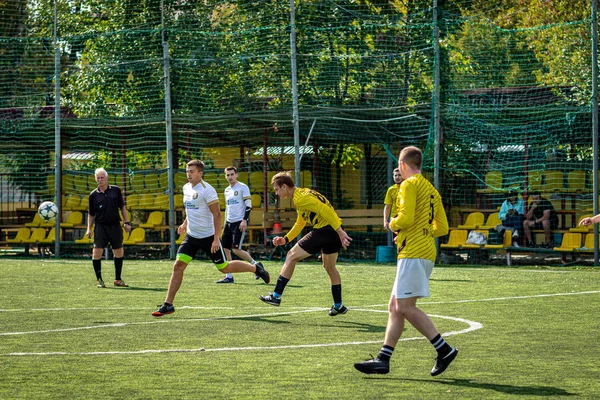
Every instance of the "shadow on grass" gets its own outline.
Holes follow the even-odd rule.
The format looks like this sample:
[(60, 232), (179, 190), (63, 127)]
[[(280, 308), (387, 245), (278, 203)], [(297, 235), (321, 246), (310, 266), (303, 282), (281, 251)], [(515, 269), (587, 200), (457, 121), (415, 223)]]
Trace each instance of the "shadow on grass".
[(349, 321), (334, 321), (336, 322), (335, 326), (345, 328), (354, 329), (358, 332), (377, 333), (381, 333), (386, 331), (386, 325), (375, 325), (364, 323), (355, 322)]
[(431, 278), (430, 281), (445, 282), (473, 282), (473, 280), (465, 279), (437, 279)]
[(119, 290), (128, 291), (147, 291), (162, 292), (166, 292), (168, 288), (152, 288), (132, 287), (133, 286), (125, 287), (113, 287), (107, 286), (105, 289)]
[(430, 380), (422, 379), (403, 379), (407, 381), (430, 383), (435, 383), (453, 386), (458, 386), (471, 388), (489, 390), (514, 395), (550, 396), (577, 396), (577, 394), (568, 392), (560, 388), (548, 386), (522, 386), (506, 385), (495, 383), (488, 383), (478, 382), (467, 379), (434, 379)]

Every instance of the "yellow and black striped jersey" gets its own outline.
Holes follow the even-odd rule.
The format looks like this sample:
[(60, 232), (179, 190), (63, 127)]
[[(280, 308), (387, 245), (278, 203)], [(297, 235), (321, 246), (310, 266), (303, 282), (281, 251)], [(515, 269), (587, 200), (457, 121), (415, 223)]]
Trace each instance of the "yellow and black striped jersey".
[(287, 233), (286, 238), (290, 241), (297, 237), (308, 222), (316, 229), (322, 228), (326, 226), (331, 226), (335, 231), (342, 225), (342, 221), (338, 216), (328, 200), (321, 194), (313, 190), (305, 188), (296, 188), (294, 192), (293, 199), (298, 215), (297, 219), (291, 230)]
[(429, 181), (419, 173), (402, 182), (397, 200), (398, 216), (390, 221), (390, 227), (393, 231), (397, 231), (398, 258), (417, 258), (428, 259), (435, 262), (436, 252), (434, 238), (448, 234), (448, 222), (442, 202), (441, 196)]

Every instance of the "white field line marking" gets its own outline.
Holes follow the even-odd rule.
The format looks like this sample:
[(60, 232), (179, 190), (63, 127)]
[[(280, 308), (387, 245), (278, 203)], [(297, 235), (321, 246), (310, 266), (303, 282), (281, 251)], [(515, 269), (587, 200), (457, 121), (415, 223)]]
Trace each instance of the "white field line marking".
[[(432, 302), (419, 302), (419, 305), (438, 304), (468, 303), (475, 302), (502, 301), (506, 300), (521, 299), (549, 297), (594, 294), (600, 293), (600, 290), (596, 291), (575, 292), (567, 293), (554, 293), (533, 295), (504, 297), (481, 299), (472, 299)], [(106, 307), (84, 307), (80, 308), (44, 308), (22, 309), (0, 309), (0, 312), (27, 312), (50, 311), (73, 311), (106, 310)], [(236, 307), (202, 306), (182, 306), (177, 309), (219, 310), (225, 310), (236, 309)], [(110, 309), (127, 310), (148, 310), (148, 307), (113, 307)], [(363, 306), (363, 308), (378, 307), (387, 307), (388, 303)], [(288, 308), (306, 310), (308, 307), (294, 306)], [(330, 308), (311, 308), (311, 310), (327, 310)], [(265, 308), (261, 306), (249, 306), (248, 308)], [(268, 314), (271, 315), (279, 315), (277, 314)], [(290, 312), (281, 314), (289, 314)]]
[[(167, 349), (159, 350), (155, 349), (132, 351), (83, 352), (17, 352), (4, 354), (4, 356), (40, 356), (63, 355), (77, 356), (100, 355), (124, 355), (122, 354), (136, 355), (166, 353), (183, 353), (206, 352), (229, 351), (258, 351), (282, 349), (316, 348), (329, 347), (335, 347), (351, 345), (378, 344), (382, 344), (382, 339), (375, 341), (361, 341), (315, 344), (288, 345), (270, 346), (242, 347), (217, 348), (211, 349), (202, 348), (190, 349)], [(460, 318), (436, 315), (429, 315), (433, 317), (465, 323), (469, 326), (462, 330), (443, 333), (442, 336), (446, 337), (454, 335), (466, 333), (480, 329), (484, 326), (480, 323)], [(400, 341), (422, 340), (426, 338), (420, 335), (419, 337), (401, 338)], [(373, 312), (376, 310), (360, 310), (367, 312)], [(305, 312), (318, 311), (322, 310), (308, 310)], [(244, 318), (248, 316), (240, 316), (239, 318)]]
[[(443, 304), (452, 304), (463, 303), (484, 302), (499, 301), (512, 300), (538, 298), (551, 297), (570, 296), (577, 295), (596, 294), (600, 293), (600, 290), (596, 291), (575, 292), (567, 293), (541, 294), (535, 295), (513, 296), (508, 297), (504, 297), (481, 299), (473, 299), (457, 300), (449, 301), (427, 302), (419, 302), (418, 305)], [(379, 304), (367, 306), (362, 307), (386, 307), (389, 305), (387, 304)]]
[(122, 327), (132, 325), (146, 325), (162, 323), (181, 323), (203, 321), (213, 321), (231, 319), (270, 317), (296, 314), (301, 313), (306, 313), (318, 311), (329, 310), (324, 308), (313, 308), (300, 311), (295, 311), (260, 314), (256, 314), (237, 316), (224, 316), (208, 318), (178, 319), (173, 319), (169, 318), (163, 319), (154, 318), (150, 321), (138, 322), (120, 323), (97, 325), (80, 327), (66, 328), (47, 330), (16, 332), (6, 332), (0, 333), (0, 336), (8, 336), (34, 334), (64, 332), (82, 330), (96, 329), (118, 327)]

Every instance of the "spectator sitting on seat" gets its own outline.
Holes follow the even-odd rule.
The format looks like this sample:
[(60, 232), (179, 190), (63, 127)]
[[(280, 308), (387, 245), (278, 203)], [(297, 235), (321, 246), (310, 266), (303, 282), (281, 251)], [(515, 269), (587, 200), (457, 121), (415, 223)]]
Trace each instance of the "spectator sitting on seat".
[(523, 224), (524, 229), (527, 240), (527, 247), (535, 247), (535, 243), (533, 239), (532, 232), (533, 229), (543, 229), (545, 234), (545, 242), (543, 243), (543, 247), (548, 248), (554, 247), (551, 230), (558, 228), (558, 216), (552, 204), (549, 200), (542, 198), (539, 191), (535, 191), (531, 193), (532, 203), (525, 217), (526, 218)]
[(501, 205), (498, 217), (503, 223), (495, 228), (501, 233), (509, 229), (512, 233), (513, 241), (513, 245), (517, 245), (516, 241), (519, 236), (519, 230), (522, 228), (525, 217), (523, 200), (519, 198), (516, 190), (512, 189), (508, 192), (508, 197)]

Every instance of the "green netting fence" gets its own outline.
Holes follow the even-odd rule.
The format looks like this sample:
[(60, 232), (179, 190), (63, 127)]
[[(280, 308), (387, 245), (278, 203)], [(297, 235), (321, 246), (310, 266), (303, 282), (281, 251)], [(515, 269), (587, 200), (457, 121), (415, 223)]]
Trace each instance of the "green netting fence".
[[(281, 206), (265, 181), (280, 170), (298, 170), (301, 185), (323, 192), (338, 209), (381, 209), (400, 148), (414, 144), (426, 150), (424, 174), (439, 186), (453, 227), (474, 210), (493, 213), (504, 199), (507, 188), (518, 188), (525, 197), (532, 190), (540, 190), (561, 213), (561, 229), (568, 230), (581, 216), (593, 213), (592, 68), (592, 6), (585, 1), (447, 1), (410, 1), (324, 0), (291, 2), (279, 0), (213, 1), (36, 1), (17, 0), (0, 3), (0, 205), (3, 242), (16, 227), (31, 221), (37, 204), (48, 199), (61, 204), (65, 213), (86, 209), (81, 201), (94, 188), (93, 169), (106, 167), (113, 183), (122, 187), (134, 208), (144, 194), (176, 196), (181, 189), (181, 173), (187, 161), (197, 157), (208, 163), (207, 178), (221, 192), (227, 186), (222, 168), (234, 164), (257, 197), (255, 209), (270, 210)], [(357, 238), (347, 258), (374, 259), (376, 247), (390, 244), (382, 223), (353, 229)], [(172, 228), (182, 216), (178, 210), (165, 211), (164, 226)], [(163, 230), (152, 241), (173, 243), (172, 230)], [(151, 208), (144, 199), (135, 214), (141, 223)], [(56, 85), (60, 84), (60, 113), (56, 113)], [(65, 242), (77, 240), (81, 232), (73, 231)]]

